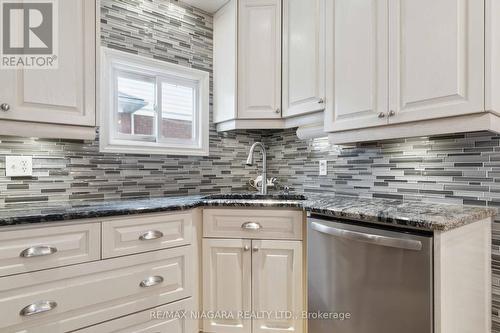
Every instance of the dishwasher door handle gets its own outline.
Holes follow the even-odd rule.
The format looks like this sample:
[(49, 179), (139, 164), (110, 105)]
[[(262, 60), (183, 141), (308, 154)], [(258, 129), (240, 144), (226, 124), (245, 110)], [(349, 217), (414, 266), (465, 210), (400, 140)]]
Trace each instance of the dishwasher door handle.
[(382, 246), (397, 248), (408, 250), (418, 251), (422, 250), (422, 242), (415, 240), (399, 238), (377, 235), (366, 233), (336, 228), (317, 222), (311, 222), (311, 228), (316, 231), (336, 237), (356, 241)]

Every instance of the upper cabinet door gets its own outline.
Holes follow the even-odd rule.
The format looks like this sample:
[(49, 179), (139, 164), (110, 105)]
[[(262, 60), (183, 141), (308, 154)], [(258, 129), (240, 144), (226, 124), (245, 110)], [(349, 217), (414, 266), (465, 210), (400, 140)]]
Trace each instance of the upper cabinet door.
[(96, 2), (92, 0), (65, 0), (57, 2), (58, 8), (58, 69), (48, 69), (2, 70), (0, 88), (0, 103), (8, 103), (11, 109), (7, 112), (0, 112), (0, 119), (86, 126), (95, 126), (95, 112), (96, 30)]
[(237, 102), (237, 48), (238, 0), (230, 0), (220, 9), (214, 14), (214, 30), (213, 79), (213, 118), (215, 123), (222, 122), (236, 118)]
[(484, 58), (485, 54), (484, 33), (485, 22), (484, 1), (471, 0), (390, 0), (389, 14), (390, 20), (389, 34), (390, 42), (390, 110), (394, 111), (394, 116), (390, 118), (390, 122), (405, 122), (451, 116), (484, 111)]
[(238, 77), (238, 118), (247, 119), (269, 119), (281, 117), (281, 0), (239, 0), (239, 15), (238, 66), (239, 70)]
[(325, 127), (326, 131), (338, 131), (382, 125), (387, 124), (388, 96), (388, 5), (387, 0), (328, 0), (326, 4), (327, 21), (326, 42), (327, 65)]
[(304, 298), (302, 248), (302, 242), (296, 241), (252, 240), (252, 283), (253, 289), (252, 296), (253, 312), (258, 313), (266, 313), (272, 315), (254, 319), (253, 326), (253, 333), (268, 333), (291, 332), (300, 333), (304, 332), (304, 321), (279, 315), (285, 313), (292, 313), (300, 316), (304, 310)]
[(202, 251), (203, 255), (203, 308), (205, 312), (215, 311), (224, 312), (233, 312), (234, 318), (223, 316), (206, 319), (203, 325), (203, 332), (212, 333), (252, 333), (251, 320), (245, 320), (238, 316), (238, 312), (251, 312), (251, 240), (229, 239), (203, 239), (203, 247)]
[(316, 111), (324, 110), (325, 86), (325, 0), (285, 0), (283, 4), (283, 117), (295, 116)]

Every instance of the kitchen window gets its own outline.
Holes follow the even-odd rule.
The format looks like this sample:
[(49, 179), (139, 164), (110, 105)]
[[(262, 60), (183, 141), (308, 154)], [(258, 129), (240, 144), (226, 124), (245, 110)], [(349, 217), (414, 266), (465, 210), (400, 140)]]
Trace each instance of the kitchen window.
[(209, 74), (206, 72), (136, 55), (108, 49), (103, 49), (101, 91), (102, 95), (100, 136), (100, 147), (102, 152), (153, 154), (189, 155), (208, 155), (209, 125)]

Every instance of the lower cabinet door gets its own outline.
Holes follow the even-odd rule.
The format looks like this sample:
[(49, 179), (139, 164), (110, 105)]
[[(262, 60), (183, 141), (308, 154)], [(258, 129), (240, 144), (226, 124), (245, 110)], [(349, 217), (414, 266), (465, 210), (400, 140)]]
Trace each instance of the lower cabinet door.
[(198, 320), (195, 320), (191, 313), (193, 306), (193, 300), (191, 298), (138, 313), (117, 319), (76, 331), (75, 333), (198, 333), (199, 329)]
[(253, 310), (256, 315), (253, 324), (253, 333), (266, 333), (291, 332), (300, 333), (304, 332), (304, 322), (301, 318), (304, 309), (302, 243), (298, 241), (254, 240), (252, 244), (252, 298)]
[(212, 313), (211, 318), (204, 319), (203, 332), (208, 333), (250, 333), (252, 328), (251, 321), (242, 319), (241, 313), (251, 311), (251, 241), (238, 239), (203, 239), (203, 308), (206, 314)]

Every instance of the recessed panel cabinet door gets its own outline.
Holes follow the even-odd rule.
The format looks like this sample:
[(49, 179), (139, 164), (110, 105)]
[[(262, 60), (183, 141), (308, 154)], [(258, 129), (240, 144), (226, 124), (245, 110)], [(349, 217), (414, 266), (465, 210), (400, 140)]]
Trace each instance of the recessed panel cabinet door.
[(390, 38), (390, 109), (396, 113), (388, 121), (396, 123), (452, 116), (484, 111), (484, 1), (472, 0), (399, 0), (390, 2), (389, 12), (390, 22), (389, 32)]
[(325, 88), (325, 4), (325, 0), (285, 0), (283, 6), (283, 117), (295, 116), (316, 111), (324, 110)]
[(326, 96), (325, 127), (326, 131), (338, 131), (383, 125), (387, 124), (388, 94), (388, 41), (387, 24), (388, 4), (387, 0), (328, 0), (326, 4), (327, 19), (326, 38), (327, 79), (326, 84), (327, 98)]
[(6, 103), (10, 105), (10, 111), (0, 111), (0, 119), (86, 126), (95, 126), (95, 43), (96, 29), (95, 12), (96, 2), (92, 0), (66, 0), (58, 2), (58, 58), (59, 64), (57, 69), (50, 69), (2, 70), (0, 88), (0, 103)]
[(252, 320), (243, 320), (239, 314), (244, 311), (251, 312), (251, 241), (236, 239), (203, 239), (203, 311), (222, 314), (227, 313), (232, 315), (215, 317), (204, 320), (203, 331), (209, 333), (252, 333)]
[(298, 241), (277, 241), (253, 240), (252, 245), (252, 301), (254, 313), (270, 314), (254, 320), (253, 325), (253, 333), (266, 333), (291, 332), (300, 333), (304, 332), (304, 323), (300, 318), (304, 309), (302, 251), (302, 243)]
[(281, 117), (281, 0), (239, 0), (239, 17), (238, 66), (239, 70), (238, 77), (238, 118), (247, 119), (269, 119)]

